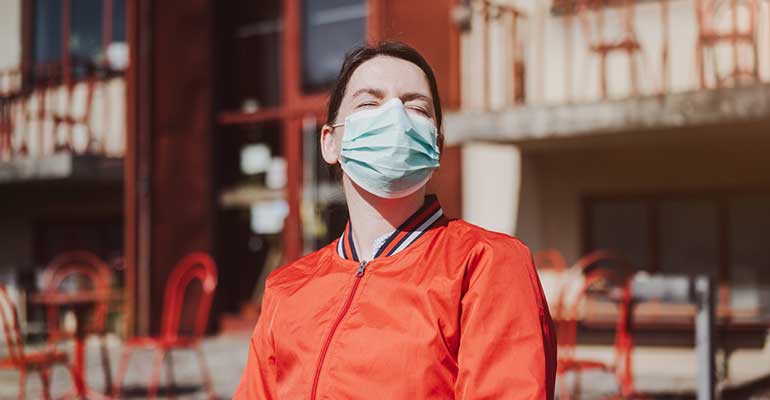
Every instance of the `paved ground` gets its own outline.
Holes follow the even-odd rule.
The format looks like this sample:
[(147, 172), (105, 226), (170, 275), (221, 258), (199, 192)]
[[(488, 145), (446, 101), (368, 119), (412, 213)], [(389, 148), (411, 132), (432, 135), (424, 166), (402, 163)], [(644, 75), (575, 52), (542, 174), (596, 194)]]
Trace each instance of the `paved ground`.
[[(685, 349), (677, 350), (657, 348), (644, 348), (635, 353), (634, 365), (637, 390), (655, 393), (651, 398), (670, 399), (684, 399), (693, 398), (696, 362), (693, 353)], [(230, 334), (209, 338), (203, 345), (206, 358), (213, 377), (216, 394), (220, 399), (229, 399), (237, 386), (245, 362), (248, 340), (247, 334)], [(764, 351), (736, 352), (731, 360), (731, 379), (726, 383), (727, 387), (754, 381), (761, 382), (749, 391), (739, 392), (731, 397), (735, 399), (770, 399), (770, 360), (770, 345)], [(176, 391), (178, 399), (201, 399), (206, 398), (200, 389), (198, 364), (193, 354), (181, 352), (174, 354), (175, 380), (178, 386)], [(146, 397), (146, 384), (149, 379), (151, 360), (151, 352), (144, 352), (136, 355), (131, 364), (125, 386), (124, 398), (138, 399)], [(612, 375), (597, 373), (585, 373), (581, 380), (584, 391), (583, 399), (597, 399), (616, 390)], [(94, 340), (88, 342), (87, 374), (89, 383), (99, 391), (103, 386), (103, 375), (99, 361), (98, 342)], [(13, 371), (0, 371), (0, 399), (15, 399), (18, 387), (18, 375)], [(609, 360), (612, 356), (612, 348), (600, 346), (583, 346), (578, 349), (578, 355)], [(62, 367), (54, 372), (53, 395), (65, 394), (71, 386), (68, 374)], [(36, 376), (30, 376), (27, 388), (27, 399), (40, 399), (40, 383)], [(117, 370), (117, 363), (120, 352), (120, 341), (110, 336), (109, 345), (113, 371)]]
[[(223, 399), (230, 399), (238, 383), (245, 363), (248, 343), (248, 335), (231, 334), (224, 336), (219, 336), (206, 340), (203, 345), (205, 355), (212, 377), (217, 397)], [(173, 354), (175, 381), (178, 387), (175, 391), (177, 399), (206, 399), (200, 387), (200, 374), (195, 356), (192, 353), (181, 351)], [(152, 355), (150, 351), (139, 351), (132, 359), (126, 379), (123, 398), (134, 399), (146, 398), (146, 387), (150, 375)], [(97, 340), (89, 340), (87, 354), (87, 374), (89, 384), (98, 391), (103, 391), (104, 383), (104, 376), (101, 366)], [(0, 370), (0, 399), (15, 399), (18, 388), (18, 374), (14, 371)], [(53, 372), (53, 397), (69, 392), (72, 385), (67, 370), (60, 366)], [(28, 378), (27, 399), (41, 399), (41, 385), (37, 376), (33, 375)], [(121, 348), (119, 340), (115, 337), (109, 337), (109, 343), (112, 371), (116, 371)], [(163, 386), (167, 375), (161, 374), (161, 381)]]

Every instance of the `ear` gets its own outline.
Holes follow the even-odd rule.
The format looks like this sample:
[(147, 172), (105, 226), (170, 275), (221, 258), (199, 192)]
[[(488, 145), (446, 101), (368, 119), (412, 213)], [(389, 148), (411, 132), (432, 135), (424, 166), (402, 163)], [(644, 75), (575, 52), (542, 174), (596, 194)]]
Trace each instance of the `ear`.
[(342, 132), (340, 128), (344, 127), (332, 128), (331, 126), (324, 124), (321, 130), (320, 141), (320, 145), (322, 156), (326, 163), (333, 165), (338, 163), (341, 149), (341, 138)]

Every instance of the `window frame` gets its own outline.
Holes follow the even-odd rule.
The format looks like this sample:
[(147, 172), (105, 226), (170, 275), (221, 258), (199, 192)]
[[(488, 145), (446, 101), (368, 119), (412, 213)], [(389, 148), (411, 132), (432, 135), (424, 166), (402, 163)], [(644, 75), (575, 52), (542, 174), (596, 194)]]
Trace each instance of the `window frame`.
[[(21, 16), (22, 20), (21, 35), (21, 70), (23, 87), (27, 89), (44, 84), (51, 84), (49, 79), (35, 80), (35, 72), (42, 67), (51, 68), (59, 65), (62, 73), (56, 74), (57, 79), (54, 84), (64, 84), (71, 85), (89, 80), (94, 75), (88, 74), (79, 77), (73, 76), (73, 66), (70, 45), (70, 40), (61, 40), (62, 52), (61, 58), (48, 62), (36, 64), (34, 58), (35, 24), (35, 9), (34, 0), (21, 0)], [(105, 53), (112, 40), (114, 28), (113, 22), (115, 9), (115, 0), (102, 0), (102, 47)], [(72, 10), (72, 0), (62, 0), (62, 37), (70, 38), (72, 30), (71, 14)], [(106, 59), (95, 69), (105, 71), (107, 76), (125, 76), (125, 71), (114, 70), (105, 65)], [(131, 0), (127, 0), (124, 13), (126, 32), (126, 43), (128, 40), (128, 29), (129, 25), (127, 8)]]
[(737, 188), (710, 189), (683, 191), (670, 191), (642, 192), (619, 194), (588, 194), (581, 196), (580, 202), (582, 211), (581, 222), (580, 248), (583, 254), (595, 249), (594, 239), (592, 234), (593, 226), (593, 206), (599, 202), (616, 201), (642, 201), (645, 205), (649, 231), (647, 233), (649, 249), (648, 258), (650, 262), (648, 273), (661, 273), (660, 265), (659, 208), (660, 203), (664, 201), (690, 199), (711, 201), (715, 203), (717, 215), (718, 246), (718, 271), (717, 282), (719, 289), (718, 304), (722, 307), (730, 307), (730, 293), (732, 282), (730, 231), (730, 200), (741, 196), (770, 195), (770, 188), (764, 187), (735, 187)]
[[(300, 210), (301, 193), (303, 184), (302, 173), (304, 166), (302, 158), (302, 130), (303, 118), (310, 116), (324, 123), (327, 98), (326, 92), (306, 93), (302, 90), (302, 19), (302, 0), (281, 0), (281, 19), (284, 28), (280, 41), (281, 52), (280, 61), (283, 74), (280, 78), (280, 92), (278, 105), (251, 112), (236, 110), (221, 109), (221, 104), (217, 104), (216, 119), (217, 127), (220, 131), (230, 125), (259, 123), (268, 120), (280, 120), (282, 127), (283, 156), (287, 164), (287, 184), (285, 190), (285, 199), (289, 206), (289, 212), (285, 221), (283, 233), (284, 253), (284, 261), (288, 262), (299, 258), (302, 253), (303, 243)], [(383, 0), (368, 0), (368, 16), (366, 22), (366, 41), (376, 41), (380, 39), (382, 27), (379, 19)]]

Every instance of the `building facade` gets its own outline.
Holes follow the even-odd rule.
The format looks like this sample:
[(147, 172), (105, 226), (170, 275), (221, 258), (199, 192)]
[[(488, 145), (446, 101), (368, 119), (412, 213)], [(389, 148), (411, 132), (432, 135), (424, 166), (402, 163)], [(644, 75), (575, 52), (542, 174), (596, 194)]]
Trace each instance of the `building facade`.
[[(708, 1), (600, 2), (569, 0), (552, 2), (508, 2), (510, 10), (483, 2), (468, 2), (468, 26), (463, 37), (462, 108), (446, 121), (448, 140), (463, 147), (463, 214), (470, 221), (522, 237), (534, 250), (559, 249), (570, 263), (595, 249), (613, 249), (628, 257), (636, 269), (662, 274), (709, 274), (720, 284), (719, 305), (730, 314), (766, 321), (770, 311), (770, 284), (764, 272), (770, 265), (770, 255), (761, 243), (770, 228), (770, 175), (766, 156), (770, 143), (765, 135), (769, 130), (770, 24), (768, 3)], [(517, 103), (511, 93), (518, 83), (526, 95)], [(511, 13), (529, 28), (512, 30)]]
[(770, 20), (767, 2), (748, 0), (728, 4), (714, 0), (648, 1), (533, 1), (439, 0), (423, 2), (372, 0), (166, 1), (134, 0), (3, 0), (0, 16), (0, 96), (2, 100), (0, 269), (31, 277), (58, 252), (85, 247), (112, 261), (125, 293), (125, 318), (131, 331), (157, 330), (165, 278), (179, 258), (194, 250), (213, 253), (221, 273), (214, 315), (243, 314), (260, 298), (260, 283), (271, 269), (326, 244), (339, 234), (347, 218), (340, 186), (318, 155), (318, 130), (324, 122), (327, 92), (348, 49), (365, 41), (400, 40), (417, 47), (435, 68), (446, 116), (443, 128), (447, 139), (440, 171), (430, 183), (450, 215), (523, 238), (535, 252), (556, 247), (570, 263), (593, 249), (608, 248), (624, 253), (640, 271), (674, 274), (709, 273), (721, 283), (720, 305), (753, 319), (770, 317), (770, 254), (763, 242), (770, 228), (770, 137)]

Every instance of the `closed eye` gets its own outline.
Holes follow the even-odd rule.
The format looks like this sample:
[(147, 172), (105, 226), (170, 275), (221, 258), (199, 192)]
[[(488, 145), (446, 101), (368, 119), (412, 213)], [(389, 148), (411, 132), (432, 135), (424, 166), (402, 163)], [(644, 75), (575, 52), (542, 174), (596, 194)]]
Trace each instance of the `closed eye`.
[(426, 109), (422, 107), (416, 106), (408, 106), (407, 108), (418, 112), (426, 116), (428, 116), (428, 113)]
[(372, 107), (377, 107), (378, 105), (379, 104), (373, 101), (365, 101), (367, 102), (360, 103), (360, 104), (356, 106), (356, 109)]

